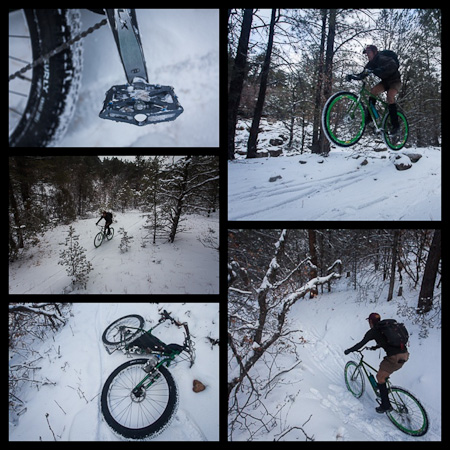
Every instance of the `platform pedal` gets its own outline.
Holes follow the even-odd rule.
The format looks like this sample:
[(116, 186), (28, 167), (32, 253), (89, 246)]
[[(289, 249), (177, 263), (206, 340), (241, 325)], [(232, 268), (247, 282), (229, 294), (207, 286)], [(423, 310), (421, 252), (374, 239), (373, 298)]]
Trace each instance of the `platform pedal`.
[(151, 85), (142, 81), (129, 84), (112, 86), (106, 93), (103, 108), (99, 114), (100, 118), (133, 124), (139, 126), (171, 121), (175, 120), (184, 110), (180, 104), (172, 86)]

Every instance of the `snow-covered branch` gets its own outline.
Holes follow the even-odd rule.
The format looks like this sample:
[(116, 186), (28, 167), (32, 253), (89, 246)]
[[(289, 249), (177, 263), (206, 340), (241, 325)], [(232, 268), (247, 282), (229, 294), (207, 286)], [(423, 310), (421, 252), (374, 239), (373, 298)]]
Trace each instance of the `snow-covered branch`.
[(317, 277), (310, 280), (304, 285), (298, 289), (294, 292), (285, 297), (284, 301), (292, 305), (299, 299), (304, 297), (308, 292), (320, 285), (322, 285), (333, 279), (337, 279), (340, 278), (340, 274), (333, 272), (327, 276), (321, 277)]

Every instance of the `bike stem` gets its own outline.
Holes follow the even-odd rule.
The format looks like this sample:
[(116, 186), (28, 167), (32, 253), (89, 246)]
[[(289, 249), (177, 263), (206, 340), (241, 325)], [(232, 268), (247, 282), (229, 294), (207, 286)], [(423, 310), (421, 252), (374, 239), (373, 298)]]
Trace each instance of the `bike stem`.
[(135, 9), (105, 9), (106, 15), (116, 43), (128, 83), (132, 84), (134, 79), (138, 77), (148, 83), (148, 78), (145, 60), (137, 22)]

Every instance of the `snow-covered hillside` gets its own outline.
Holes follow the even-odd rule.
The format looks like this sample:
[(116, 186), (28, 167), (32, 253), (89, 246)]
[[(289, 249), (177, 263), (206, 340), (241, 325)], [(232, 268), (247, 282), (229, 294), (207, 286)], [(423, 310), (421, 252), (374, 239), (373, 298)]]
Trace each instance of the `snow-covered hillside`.
[[(418, 292), (413, 290), (404, 293), (404, 297), (396, 297), (389, 303), (385, 301), (386, 296), (379, 292), (381, 299), (376, 301), (369, 297), (362, 298), (343, 280), (333, 284), (332, 293), (324, 293), (313, 299), (305, 298), (297, 302), (289, 312), (289, 330), (293, 331), (278, 350), (272, 349), (266, 363), (260, 362), (252, 369), (253, 380), (266, 388), (260, 391), (259, 399), (264, 406), (252, 409), (247, 421), (239, 420), (235, 424), (232, 435), (233, 440), (247, 440), (251, 431), (253, 440), (280, 440), (305, 441), (305, 435), (300, 428), (311, 438), (317, 441), (436, 441), (441, 440), (441, 332), (438, 320), (434, 322), (435, 327), (422, 329), (420, 324), (413, 324), (410, 316), (401, 314), (407, 312), (406, 306), (416, 307)], [(396, 429), (386, 416), (375, 411), (376, 403), (374, 394), (367, 381), (365, 393), (358, 400), (347, 390), (344, 379), (344, 367), (348, 360), (358, 361), (358, 352), (344, 356), (344, 350), (360, 341), (369, 328), (366, 319), (371, 312), (378, 312), (382, 318), (393, 318), (405, 323), (410, 335), (409, 347), (410, 359), (400, 371), (394, 373), (390, 378), (393, 384), (405, 388), (418, 398), (427, 411), (430, 427), (428, 432), (422, 437), (409, 436)], [(377, 368), (385, 354), (383, 350), (365, 351), (364, 357), (367, 362)], [(247, 401), (242, 394), (237, 394), (243, 406)], [(259, 420), (262, 416), (270, 428), (263, 427)], [(419, 336), (427, 329), (429, 334), (425, 339)], [(270, 420), (272, 413), (278, 420)], [(376, 345), (374, 340), (367, 345)], [(234, 375), (231, 370), (229, 380)]]
[(441, 219), (441, 153), (439, 148), (412, 149), (412, 152), (422, 154), (422, 158), (407, 171), (397, 171), (387, 152), (381, 153), (370, 151), (357, 155), (351, 150), (332, 150), (327, 158), (313, 154), (252, 159), (240, 159), (228, 162), (228, 220), (414, 220), (433, 221)]
[[(35, 359), (42, 355), (37, 365), (42, 368), (34, 372), (36, 379), (47, 379), (51, 384), (32, 386), (28, 384), (17, 394), (25, 404), (19, 416), (10, 414), (9, 440), (44, 441), (116, 441), (120, 440), (110, 429), (104, 420), (100, 408), (100, 394), (105, 380), (115, 368), (127, 361), (127, 357), (119, 351), (109, 355), (102, 344), (101, 337), (105, 328), (116, 319), (129, 314), (139, 314), (145, 318), (147, 330), (159, 320), (158, 309), (167, 309), (177, 320), (188, 322), (191, 333), (194, 337), (196, 354), (195, 363), (191, 369), (188, 362), (180, 362), (169, 369), (178, 386), (180, 398), (178, 411), (170, 426), (154, 440), (161, 441), (219, 440), (219, 346), (212, 346), (207, 337), (217, 339), (219, 335), (219, 303), (161, 303), (157, 304), (141, 303), (75, 303), (72, 307), (72, 316), (66, 325), (54, 336), (41, 343), (35, 342)], [(166, 343), (183, 343), (183, 332), (167, 322), (155, 331), (156, 335)], [(201, 381), (207, 389), (195, 394), (192, 389), (194, 379)], [(18, 354), (9, 364), (23, 363)]]
[[(312, 153), (307, 149), (309, 138), (305, 141), (304, 154), (300, 154), (301, 145), (297, 138), (291, 150), (286, 149), (287, 133), (281, 122), (269, 122), (263, 119), (258, 140), (258, 149), (267, 156), (271, 152), (283, 151), (279, 157), (263, 157), (255, 159), (245, 159), (246, 145), (248, 137), (248, 121), (239, 121), (236, 137), (236, 160), (228, 162), (228, 220), (365, 220), (411, 220), (432, 221), (441, 220), (441, 148), (406, 148), (396, 152), (387, 150), (384, 144), (375, 143), (376, 139), (368, 131), (359, 144), (346, 149), (333, 147), (327, 158)], [(408, 170), (398, 171), (393, 162), (411, 165)], [(417, 162), (411, 163), (408, 154), (422, 155)], [(310, 136), (311, 130), (309, 126), (307, 130)]]
[[(219, 10), (207, 9), (200, 10), (188, 9), (179, 10), (137, 9), (137, 15), (150, 83), (173, 86), (185, 111), (176, 121), (140, 127), (98, 118), (107, 91), (112, 86), (126, 83), (125, 75), (110, 28), (105, 26), (83, 39), (84, 61), (82, 84), (74, 116), (65, 137), (58, 145), (64, 147), (164, 147), (168, 146), (195, 147), (213, 147), (219, 144)], [(102, 16), (82, 9), (82, 29), (85, 30), (101, 20)]]
[[(53, 294), (70, 293), (93, 294), (217, 294), (219, 290), (219, 252), (211, 247), (211, 243), (218, 242), (219, 230), (218, 212), (209, 218), (203, 216), (189, 215), (183, 225), (185, 231), (178, 234), (173, 244), (160, 240), (154, 245), (151, 240), (147, 241), (145, 249), (141, 246), (143, 237), (149, 232), (143, 228), (147, 218), (139, 211), (130, 211), (125, 213), (115, 213), (112, 227), (116, 230), (112, 241), (104, 241), (99, 248), (94, 248), (94, 237), (99, 231), (95, 224), (99, 217), (94, 217), (77, 221), (72, 224), (81, 246), (86, 249), (86, 259), (92, 263), (94, 270), (90, 272), (86, 290), (71, 291), (71, 280), (66, 272), (66, 268), (58, 263), (69, 226), (58, 226), (44, 234), (37, 246), (29, 248), (17, 261), (9, 263), (9, 293), (14, 294)], [(122, 253), (119, 248), (122, 236), (118, 233), (121, 226), (133, 238), (129, 251)]]

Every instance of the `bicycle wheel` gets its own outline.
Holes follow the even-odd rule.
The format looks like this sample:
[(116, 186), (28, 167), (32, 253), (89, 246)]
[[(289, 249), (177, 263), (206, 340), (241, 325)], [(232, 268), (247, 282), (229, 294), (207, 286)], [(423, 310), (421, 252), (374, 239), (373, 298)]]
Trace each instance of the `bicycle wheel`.
[(144, 358), (131, 360), (123, 364), (113, 371), (106, 381), (102, 391), (101, 400), (101, 407), (104, 418), (110, 427), (121, 436), (132, 439), (142, 439), (154, 437), (165, 429), (170, 423), (178, 407), (178, 394), (175, 382), (169, 371), (162, 366), (152, 372), (149, 376), (154, 380), (149, 387), (145, 388), (146, 381), (140, 388), (136, 388), (148, 374), (142, 369), (148, 360)]
[(102, 336), (102, 340), (105, 345), (117, 346), (118, 345), (130, 342), (140, 334), (145, 322), (144, 318), (139, 315), (131, 314), (133, 315), (128, 315), (116, 320), (105, 329)]
[(386, 131), (391, 129), (392, 125), (391, 124), (390, 115), (386, 114), (383, 120), (382, 127), (384, 131), (383, 136), (385, 143), (390, 149), (395, 150), (399, 150), (404, 147), (407, 141), (409, 132), (409, 128), (406, 116), (399, 110), (397, 113), (400, 129), (398, 134), (394, 137), (390, 136)]
[[(9, 134), (9, 147), (41, 147), (55, 145), (65, 132), (75, 109), (82, 72), (82, 49), (81, 42), (77, 42), (40, 65), (10, 81), (9, 114), (10, 129)], [(26, 9), (9, 13), (11, 34), (9, 40), (10, 74), (15, 73), (28, 62), (35, 60), (66, 42), (80, 32), (80, 13), (78, 9)]]
[(322, 118), (322, 127), (326, 136), (330, 142), (342, 147), (347, 147), (355, 144), (363, 135), (366, 123), (365, 111), (363, 105), (357, 101), (357, 96), (349, 92), (338, 92), (329, 98), (323, 109)]
[(348, 361), (345, 367), (344, 373), (346, 385), (348, 389), (356, 398), (360, 398), (364, 392), (365, 384), (363, 374), (358, 365), (358, 364), (353, 361)]
[(103, 232), (99, 232), (95, 237), (94, 242), (94, 246), (97, 248), (102, 244), (103, 240)]
[(108, 241), (112, 239), (114, 235), (114, 230), (111, 226), (110, 228), (110, 232), (109, 236), (107, 233), (106, 237)]
[(393, 386), (389, 389), (389, 398), (393, 411), (387, 413), (388, 417), (395, 426), (403, 432), (409, 435), (416, 436), (422, 436), (427, 432), (429, 425), (427, 414), (420, 402), (410, 393), (402, 388)]

